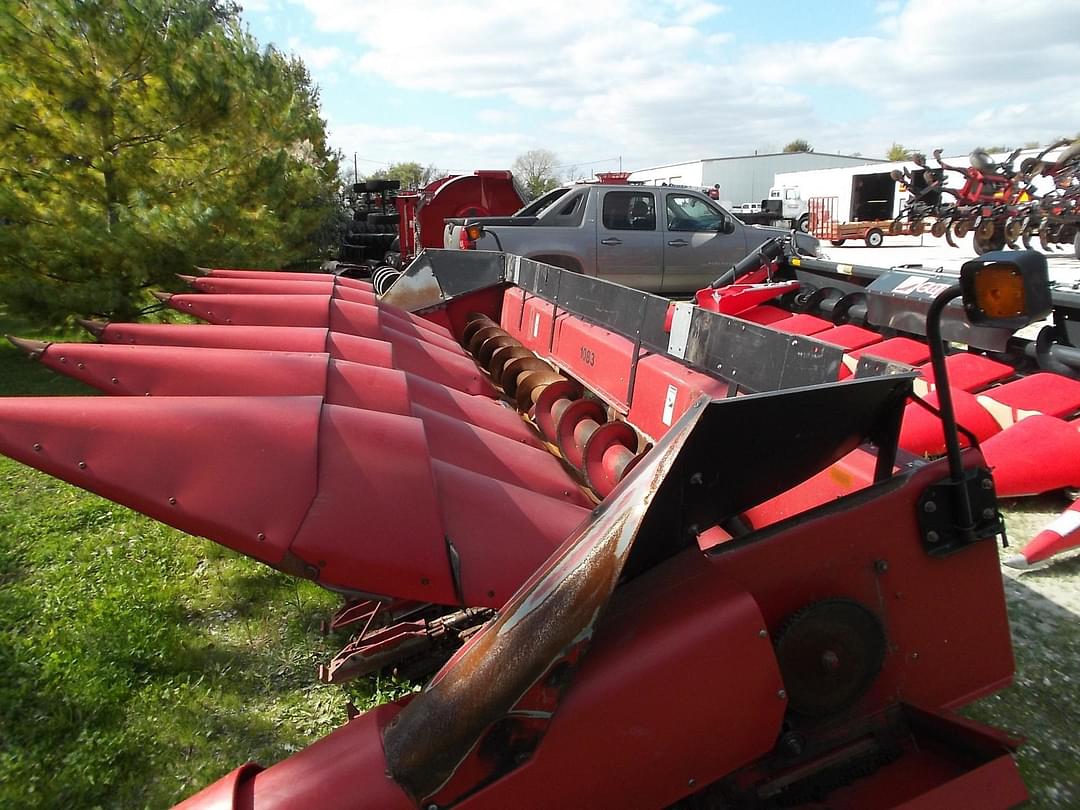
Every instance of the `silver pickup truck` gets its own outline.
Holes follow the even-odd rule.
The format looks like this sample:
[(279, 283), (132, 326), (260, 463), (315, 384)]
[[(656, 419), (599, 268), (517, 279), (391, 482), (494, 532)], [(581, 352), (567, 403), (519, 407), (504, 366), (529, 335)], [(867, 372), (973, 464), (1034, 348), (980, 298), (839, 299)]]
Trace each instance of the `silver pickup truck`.
[[(544, 195), (509, 217), (447, 219), (444, 231), (444, 248), (505, 251), (642, 290), (670, 294), (686, 293), (702, 288), (766, 240), (786, 232), (776, 228), (746, 225), (703, 193), (690, 188), (600, 184), (579, 184), (561, 187)], [(816, 256), (818, 240), (802, 232), (797, 237), (799, 252)]]

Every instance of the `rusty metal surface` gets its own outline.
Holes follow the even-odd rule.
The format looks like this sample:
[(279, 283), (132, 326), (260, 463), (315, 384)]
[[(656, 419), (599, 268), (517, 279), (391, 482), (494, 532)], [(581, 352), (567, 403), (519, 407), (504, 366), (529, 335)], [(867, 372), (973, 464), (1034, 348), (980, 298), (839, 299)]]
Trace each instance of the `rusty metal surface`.
[(430, 796), (445, 785), (491, 724), (508, 715), (516, 703), (561, 659), (579, 655), (590, 638), (597, 618), (613, 591), (647, 512), (686, 440), (704, 412), (704, 398), (686, 413), (644, 462), (594, 511), (592, 520), (566, 542), (509, 601), (497, 619), (457, 653), (448, 664), (386, 730), (383, 739), (390, 774), (416, 799)]

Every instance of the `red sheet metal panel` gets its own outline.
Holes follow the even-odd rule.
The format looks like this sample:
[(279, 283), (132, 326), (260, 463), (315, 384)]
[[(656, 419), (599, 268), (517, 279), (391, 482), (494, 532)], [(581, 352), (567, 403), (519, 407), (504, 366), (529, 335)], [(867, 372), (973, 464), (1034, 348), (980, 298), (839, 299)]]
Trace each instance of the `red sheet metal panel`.
[(723, 398), (727, 395), (728, 384), (693, 370), (661, 355), (650, 354), (639, 360), (635, 378), (633, 397), (627, 419), (636, 427), (648, 436), (658, 438), (679, 418), (702, 392), (717, 398)]
[(542, 743), (527, 763), (459, 805), (470, 810), (545, 810), (558, 807), (664, 807), (769, 750), (775, 741), (786, 702), (779, 696), (782, 686), (769, 639), (758, 635), (765, 626), (755, 599), (722, 577), (711, 576), (701, 555), (694, 550), (619, 590), (597, 628), (595, 638)]
[(415, 806), (394, 782), (384, 775), (386, 765), (382, 750), (382, 731), (401, 709), (400, 702), (379, 707), (352, 719), (347, 724), (282, 762), (263, 771), (229, 775), (177, 806), (177, 810), (294, 810), (300, 808), (318, 808), (322, 810), (415, 810)]
[[(182, 398), (25, 397), (0, 400), (0, 451), (10, 457), (187, 532), (209, 538), (272, 565), (280, 564), (309, 508), (317, 489), (316, 443), (322, 400), (316, 397), (273, 399), (244, 397)], [(282, 471), (288, 471), (288, 485), (283, 485)], [(243, 430), (236, 430), (237, 420), (243, 420)]]
[[(890, 648), (877, 682), (852, 711), (862, 717), (899, 700), (933, 708), (955, 708), (1006, 686), (1012, 679), (1013, 659), (997, 550), (992, 540), (982, 541), (948, 557), (929, 557), (918, 540), (917, 501), (927, 486), (948, 477), (947, 464), (941, 460), (902, 478), (876, 485), (831, 508), (805, 514), (789, 524), (778, 524), (748, 543), (723, 543), (711, 561), (755, 596), (770, 627), (781, 627), (787, 618), (811, 602), (840, 597), (855, 599), (876, 613), (885, 625)], [(965, 467), (983, 463), (977, 451), (965, 452)], [(860, 498), (874, 499), (872, 513), (860, 508)], [(948, 594), (948, 610), (942, 609), (942, 594)]]
[(991, 412), (1004, 428), (1032, 415), (1039, 413), (1059, 417), (1068, 417), (1080, 411), (1080, 382), (1062, 375), (1042, 372), (1018, 379), (984, 391), (978, 398), (981, 404)]
[(498, 323), (511, 335), (521, 340), (524, 327), (523, 309), (526, 295), (525, 291), (518, 287), (511, 286), (504, 289), (501, 314)]
[(876, 332), (851, 324), (839, 325), (814, 334), (814, 339), (837, 346), (849, 351), (859, 350), (882, 341), (882, 336)]
[[(900, 438), (900, 447), (917, 455), (939, 456), (945, 453), (944, 433), (939, 417), (916, 403), (910, 403), (905, 409)], [(1000, 431), (1000, 425), (973, 395), (959, 389), (952, 389), (952, 398), (957, 420), (960, 425), (973, 433), (981, 443)], [(936, 408), (938, 404), (936, 393), (930, 393), (924, 399)], [(960, 439), (963, 446), (969, 443), (962, 433)]]
[(769, 325), (792, 317), (792, 313), (778, 307), (769, 305), (762, 305), (740, 313), (736, 317), (745, 320), (763, 325)]
[(810, 336), (833, 328), (833, 324), (829, 321), (810, 314), (795, 314), (787, 318), (774, 321), (769, 324), (772, 328), (786, 333)]
[[(317, 568), (322, 584), (444, 604), (456, 604), (458, 600), (447, 554), (441, 510), (422, 422), (415, 418), (329, 405), (323, 407), (318, 436), (319, 487), (312, 506), (290, 549), (304, 562)], [(263, 490), (263, 496), (283, 489), (280, 479), (276, 489)]]
[(464, 602), (471, 606), (500, 608), (521, 585), (562, 543), (590, 513), (589, 509), (549, 497), (437, 461), (433, 465), (441, 498), (447, 536), (460, 556), (461, 586)]
[(635, 347), (631, 341), (613, 332), (572, 317), (558, 319), (552, 355), (560, 365), (592, 389), (603, 396), (607, 403), (625, 411), (632, 363)]
[(1080, 425), (1050, 416), (1036, 414), (984, 441), (982, 448), (988, 463), (993, 470), (998, 496), (1009, 497), (1038, 494), (1061, 488), (1080, 486)]
[(290, 279), (300, 281), (333, 281), (341, 285), (369, 291), (373, 290), (371, 283), (366, 281), (328, 273), (309, 273), (305, 272), (258, 269), (216, 268), (212, 269), (200, 269), (211, 277), (233, 278)]
[(554, 320), (555, 308), (553, 304), (535, 296), (525, 298), (523, 305), (521, 330), (517, 333), (513, 333), (525, 346), (542, 355), (548, 354), (554, 331)]
[[(998, 381), (1013, 375), (1016, 371), (1013, 367), (981, 355), (966, 352), (950, 355), (946, 359), (950, 386), (956, 389), (969, 392), (978, 391)], [(922, 380), (915, 381), (915, 392), (920, 395), (933, 390), (935, 386), (935, 378), (931, 363), (926, 363), (918, 368)]]

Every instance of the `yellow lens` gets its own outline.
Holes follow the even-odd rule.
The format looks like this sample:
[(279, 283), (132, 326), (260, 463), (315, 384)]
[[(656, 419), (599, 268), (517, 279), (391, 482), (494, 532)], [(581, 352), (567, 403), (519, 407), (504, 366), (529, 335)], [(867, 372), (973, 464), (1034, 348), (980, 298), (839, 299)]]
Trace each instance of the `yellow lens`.
[(974, 281), (976, 304), (986, 317), (992, 319), (1016, 317), (1024, 314), (1026, 305), (1023, 278), (1016, 267), (999, 263), (992, 263), (979, 268)]

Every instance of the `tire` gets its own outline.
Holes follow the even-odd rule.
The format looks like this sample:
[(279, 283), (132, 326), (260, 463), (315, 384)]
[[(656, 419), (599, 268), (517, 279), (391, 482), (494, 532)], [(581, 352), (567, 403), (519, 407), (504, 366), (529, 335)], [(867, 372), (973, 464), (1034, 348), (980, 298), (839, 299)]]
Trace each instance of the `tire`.
[(876, 248), (882, 246), (884, 239), (884, 235), (882, 230), (878, 228), (872, 228), (865, 235), (864, 240), (867, 247)]
[(837, 240), (830, 240), (830, 244), (837, 247), (844, 245), (846, 241), (845, 239), (839, 239)]
[(804, 214), (797, 220), (796, 227), (798, 231), (805, 233), (809, 233), (809, 214)]

